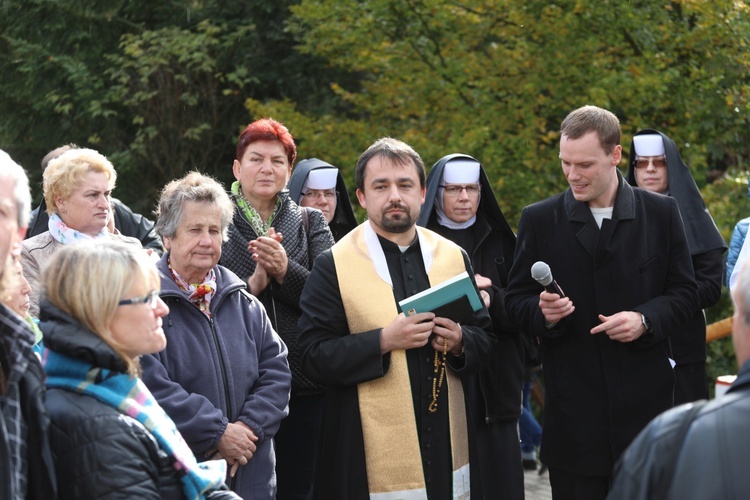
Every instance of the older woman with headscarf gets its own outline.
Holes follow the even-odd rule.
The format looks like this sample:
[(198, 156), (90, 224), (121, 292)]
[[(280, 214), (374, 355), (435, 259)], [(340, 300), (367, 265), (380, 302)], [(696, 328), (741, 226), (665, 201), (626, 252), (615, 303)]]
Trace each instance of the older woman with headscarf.
[(699, 307), (682, 331), (671, 332), (669, 337), (670, 357), (677, 363), (674, 367), (675, 378), (674, 405), (709, 398), (706, 368), (706, 318), (703, 310), (716, 304), (720, 300), (724, 267), (723, 255), (727, 247), (707, 208), (688, 166), (683, 162), (676, 145), (667, 135), (651, 129), (643, 129), (635, 135), (630, 149), (627, 181), (633, 186), (672, 197), (677, 201), (685, 228), (699, 295)]
[(39, 278), (41, 270), (50, 256), (62, 246), (83, 240), (100, 239), (118, 241), (132, 245), (136, 248), (143, 248), (138, 240), (107, 231), (107, 224), (112, 214), (111, 195), (117, 177), (114, 168), (107, 158), (96, 151), (89, 149), (71, 149), (50, 162), (43, 176), (43, 190), (49, 216), (48, 231), (23, 241), (22, 248), (22, 263), (24, 273), (31, 287), (30, 302), (30, 315), (38, 316), (39, 290)]
[(121, 498), (158, 499), (238, 498), (223, 485), (226, 465), (219, 461), (199, 465), (171, 419), (159, 405), (139, 377), (139, 357), (163, 349), (166, 343), (161, 319), (169, 310), (159, 296), (159, 276), (153, 263), (145, 253), (132, 246), (104, 240), (65, 246), (54, 254), (42, 275), (44, 293), (41, 305), (41, 327), (45, 334), (46, 405), (51, 421), (50, 443), (55, 460), (59, 499)]
[(297, 336), (297, 323), (300, 313), (299, 304), (301, 293), (316, 257), (333, 245), (333, 237), (320, 210), (300, 208), (285, 189), (296, 157), (296, 147), (289, 131), (280, 123), (271, 119), (262, 119), (249, 124), (240, 135), (232, 171), (237, 181), (232, 186), (235, 211), (228, 239), (224, 244), (221, 263), (247, 281), (251, 292), (263, 302), (275, 328), (289, 348), (289, 362), (293, 377), (288, 417), (283, 421), (275, 440), (277, 454), (278, 498), (309, 498), (311, 494), (317, 453), (321, 430), (324, 399), (323, 388), (309, 380), (301, 369)]
[(293, 171), (288, 183), (289, 196), (302, 207), (309, 207), (321, 210), (336, 242), (357, 226), (357, 221), (351, 204), (343, 177), (339, 169), (324, 161), (314, 158), (299, 161)]
[(276, 493), (275, 458), (273, 438), (287, 412), (291, 377), (286, 358), (287, 348), (273, 329), (263, 305), (246, 291), (246, 284), (233, 273), (218, 263), (233, 211), (233, 204), (221, 185), (215, 179), (193, 172), (168, 184), (163, 190), (158, 204), (156, 230), (163, 240), (167, 251), (157, 265), (161, 275), (161, 298), (171, 307), (166, 319), (165, 333), (169, 342), (165, 350), (143, 359), (144, 381), (172, 419), (200, 461), (221, 456), (231, 467), (230, 488), (244, 498), (273, 499)]
[(464, 390), (476, 433), (472, 440), (478, 454), (481, 484), (471, 483), (472, 496), (489, 498), (520, 499), (524, 498), (524, 482), (517, 426), (522, 406), (522, 394), (524, 350), (520, 332), (509, 319), (505, 310), (504, 297), (510, 268), (513, 261), (516, 239), (497, 202), (486, 174), (479, 162), (468, 155), (454, 154), (443, 157), (435, 164), (428, 175), (425, 201), (417, 223), (434, 231), (461, 246), (469, 255), (481, 295), (489, 311), (498, 341), (493, 347), (490, 363), (474, 376), (471, 383), (464, 383)]

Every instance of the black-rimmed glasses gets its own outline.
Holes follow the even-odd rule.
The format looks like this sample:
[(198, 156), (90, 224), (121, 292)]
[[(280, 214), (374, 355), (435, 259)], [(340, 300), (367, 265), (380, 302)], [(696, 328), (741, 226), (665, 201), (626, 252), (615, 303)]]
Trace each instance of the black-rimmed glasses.
[(328, 201), (332, 201), (336, 199), (338, 195), (338, 192), (333, 190), (309, 190), (302, 195), (309, 200), (317, 200), (321, 195)]
[(469, 197), (475, 197), (479, 195), (480, 189), (479, 184), (475, 184), (461, 185), (458, 184), (454, 185), (438, 185), (443, 188), (446, 195), (450, 197), (455, 197), (459, 196), (464, 189)]
[(147, 303), (152, 309), (156, 309), (158, 304), (159, 296), (159, 291), (153, 290), (144, 297), (140, 297), (122, 300), (117, 303), (121, 306), (123, 305), (140, 304)]

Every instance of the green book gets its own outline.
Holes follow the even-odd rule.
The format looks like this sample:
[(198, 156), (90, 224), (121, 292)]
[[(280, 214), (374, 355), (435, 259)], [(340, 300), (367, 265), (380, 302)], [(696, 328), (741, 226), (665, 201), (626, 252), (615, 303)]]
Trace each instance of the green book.
[(464, 272), (432, 287), (407, 298), (399, 302), (400, 309), (407, 316), (423, 312), (432, 312), (438, 317), (448, 318), (458, 323), (467, 321), (478, 311), (483, 308), (483, 303), (468, 273)]

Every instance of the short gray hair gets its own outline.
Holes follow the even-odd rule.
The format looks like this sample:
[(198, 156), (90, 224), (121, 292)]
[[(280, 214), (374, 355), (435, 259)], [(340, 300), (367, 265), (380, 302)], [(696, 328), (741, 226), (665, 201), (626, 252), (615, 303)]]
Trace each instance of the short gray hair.
[(220, 208), (221, 214), (221, 221), (222, 239), (226, 241), (228, 234), (228, 228), (234, 212), (234, 205), (220, 182), (209, 176), (194, 171), (181, 178), (170, 182), (162, 190), (155, 214), (157, 218), (155, 228), (157, 233), (163, 238), (174, 238), (177, 229), (182, 222), (185, 202), (191, 202), (210, 203)]
[(0, 175), (8, 175), (14, 183), (14, 197), (16, 202), (17, 214), (17, 223), (19, 228), (26, 228), (29, 222), (31, 206), (31, 196), (27, 174), (23, 168), (19, 165), (4, 151), (0, 149)]

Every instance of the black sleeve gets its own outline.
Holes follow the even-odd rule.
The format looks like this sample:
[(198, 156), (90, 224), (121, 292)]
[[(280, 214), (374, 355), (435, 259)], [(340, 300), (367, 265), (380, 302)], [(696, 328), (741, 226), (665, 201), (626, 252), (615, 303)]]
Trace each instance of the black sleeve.
[(115, 215), (115, 226), (123, 235), (133, 237), (139, 240), (145, 249), (151, 248), (161, 256), (164, 250), (161, 241), (155, 231), (153, 222), (139, 214), (134, 213), (130, 208), (117, 199), (112, 199), (113, 203)]
[[(492, 348), (492, 343), (497, 340), (492, 330), (492, 323), (487, 309), (483, 307), (469, 321), (461, 325), (464, 350), (464, 355), (459, 357), (453, 356), (448, 356), (448, 363), (454, 371), (470, 373), (479, 371), (484, 365), (488, 364)], [(462, 250), (465, 268), (476, 288), (473, 268), (465, 251)]]
[(718, 248), (696, 255), (691, 256), (696, 280), (698, 286), (699, 306), (702, 310), (708, 308), (716, 304), (719, 300), (721, 296), (722, 286), (722, 281), (724, 269), (723, 264), (724, 248)]
[(317, 258), (303, 290), (300, 301), (301, 315), (298, 322), (298, 332), (302, 366), (309, 378), (318, 383), (330, 386), (351, 386), (384, 376), (388, 369), (390, 356), (382, 354), (380, 348), (380, 329), (350, 334), (342, 300), (333, 256), (329, 249)]

